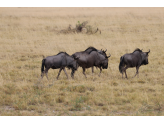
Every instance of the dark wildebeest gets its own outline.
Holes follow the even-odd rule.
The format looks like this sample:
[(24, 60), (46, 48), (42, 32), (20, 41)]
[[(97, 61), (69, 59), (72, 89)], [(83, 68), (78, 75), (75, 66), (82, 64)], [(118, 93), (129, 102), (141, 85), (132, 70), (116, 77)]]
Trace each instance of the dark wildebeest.
[(77, 61), (80, 67), (81, 66), (83, 69), (83, 73), (87, 79), (85, 72), (85, 69), (88, 68), (95, 66), (99, 68), (100, 69), (100, 73), (99, 76), (100, 76), (102, 69), (103, 67), (103, 69), (107, 69), (108, 67), (108, 58), (111, 56), (106, 56), (106, 57), (96, 51), (91, 51), (89, 54), (85, 52), (81, 54), (79, 59)]
[(121, 74), (122, 72), (122, 77), (123, 79), (123, 74), (125, 71), (125, 75), (127, 79), (126, 69), (133, 67), (136, 67), (136, 73), (134, 77), (139, 73), (138, 71), (140, 66), (143, 65), (149, 64), (148, 63), (148, 54), (150, 51), (150, 50), (147, 52), (142, 52), (142, 49), (141, 51), (138, 47), (133, 53), (123, 55), (123, 57), (122, 55), (120, 59), (119, 70)]
[[(105, 50), (105, 51), (101, 49), (101, 50), (96, 49), (96, 48), (89, 46), (91, 47), (88, 47), (85, 51), (77, 52), (71, 55), (75, 58), (76, 57), (80, 57), (82, 55), (86, 53), (89, 54), (93, 51), (96, 51), (101, 54), (105, 57), (107, 57), (106, 52), (108, 50)], [(92, 68), (92, 74), (94, 71), (93, 66)]]
[[(47, 76), (48, 71), (50, 68), (54, 69), (58, 69), (60, 68), (57, 78), (57, 80), (60, 74), (61, 70), (65, 70), (64, 71), (68, 79), (68, 76), (66, 72), (65, 67), (71, 68), (72, 70), (71, 77), (74, 78), (74, 71), (77, 70), (78, 66), (77, 61), (75, 61), (79, 58), (76, 57), (74, 58), (66, 53), (67, 52), (62, 52), (58, 53), (59, 54), (53, 56), (49, 56), (43, 59), (42, 61), (41, 74), (41, 78), (43, 78), (45, 72), (47, 78), (48, 80), (48, 74)], [(44, 69), (45, 66), (45, 71)]]

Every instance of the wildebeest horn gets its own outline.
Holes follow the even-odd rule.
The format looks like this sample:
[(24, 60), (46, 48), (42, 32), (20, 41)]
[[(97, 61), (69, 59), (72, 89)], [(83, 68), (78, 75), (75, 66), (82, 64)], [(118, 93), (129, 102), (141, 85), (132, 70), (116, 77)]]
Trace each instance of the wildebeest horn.
[(111, 55), (110, 53), (109, 56), (107, 56), (108, 59)]
[(150, 51), (150, 48), (149, 51), (147, 53), (151, 52)]
[(108, 50), (106, 49), (104, 52), (106, 52)]

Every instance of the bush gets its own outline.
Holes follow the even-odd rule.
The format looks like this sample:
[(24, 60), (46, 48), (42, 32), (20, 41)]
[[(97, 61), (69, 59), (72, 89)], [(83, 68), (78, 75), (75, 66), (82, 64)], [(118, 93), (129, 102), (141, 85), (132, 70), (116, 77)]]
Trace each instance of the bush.
[(101, 29), (100, 31), (97, 27), (95, 28), (94, 26), (88, 25), (87, 26), (88, 22), (89, 21), (85, 21), (81, 23), (80, 22), (79, 20), (78, 23), (77, 23), (75, 28), (72, 28), (72, 25), (69, 25), (69, 27), (67, 29), (63, 30), (60, 31), (60, 33), (68, 34), (69, 33), (80, 33), (93, 34), (98, 32), (99, 31), (101, 35)]

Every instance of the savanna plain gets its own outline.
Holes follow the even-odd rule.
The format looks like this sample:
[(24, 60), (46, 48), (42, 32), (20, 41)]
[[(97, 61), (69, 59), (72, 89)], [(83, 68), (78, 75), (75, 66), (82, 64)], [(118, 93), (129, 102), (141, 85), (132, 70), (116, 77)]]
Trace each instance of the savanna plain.
[[(26, 116), (44, 116), (48, 115), (53, 116), (64, 116), (68, 115), (75, 116), (127, 116), (160, 116), (164, 115), (164, 30), (164, 8), (62, 8), (0, 8), (0, 115), (3, 116), (21, 115)], [(61, 51), (67, 52), (70, 55), (76, 52), (84, 50), (90, 46), (92, 46), (98, 49), (107, 49), (107, 54), (111, 54), (108, 64), (108, 69), (103, 69), (100, 77), (98, 76), (99, 72), (99, 69), (94, 68), (94, 73), (93, 75), (90, 68), (86, 70), (87, 80), (82, 72), (82, 68), (80, 66), (75, 73), (74, 79), (71, 78), (71, 70), (67, 69), (66, 68), (69, 78), (68, 80), (63, 70), (61, 73), (58, 80), (56, 79), (59, 69), (50, 69), (48, 74), (49, 82), (45, 76), (42, 80), (40, 80), (41, 70), (41, 65), (43, 57), (55, 55)], [(150, 49), (149, 58), (149, 65), (141, 66), (139, 70), (139, 77), (132, 78), (135, 75), (136, 69), (132, 68), (127, 69), (128, 79), (123, 78), (118, 68), (119, 67), (120, 57), (126, 53), (131, 53), (137, 48), (139, 48), (146, 52)], [(69, 24), (75, 27), (77, 23), (83, 22), (88, 20), (88, 24), (100, 29), (101, 33), (90, 34), (78, 33), (71, 33), (67, 34), (61, 33), (57, 33), (61, 30), (68, 28)]]

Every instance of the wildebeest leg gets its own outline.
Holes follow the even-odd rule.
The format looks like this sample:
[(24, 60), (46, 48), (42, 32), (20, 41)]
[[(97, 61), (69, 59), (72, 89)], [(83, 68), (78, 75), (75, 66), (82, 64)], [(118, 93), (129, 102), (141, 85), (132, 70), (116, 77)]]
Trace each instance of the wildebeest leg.
[(125, 76), (127, 79), (126, 69), (130, 66), (127, 66), (124, 68)]
[(133, 78), (138, 74), (139, 77), (139, 71), (138, 73), (139, 67), (138, 65), (136, 68), (136, 73), (134, 77)]
[(59, 76), (61, 71), (63, 68), (60, 68), (57, 78), (57, 80)]
[(49, 68), (46, 68), (45, 71), (44, 70), (41, 74), (41, 77), (39, 81), (43, 79), (45, 73), (48, 81), (49, 80), (48, 77), (48, 72)]
[(44, 70), (41, 74), (41, 78), (38, 79), (39, 82), (43, 79), (44, 75)]
[(67, 77), (68, 80), (68, 76), (66, 71), (65, 68), (63, 69)]
[(122, 78), (123, 80), (123, 75), (124, 71), (122, 71)]
[(47, 80), (49, 80), (48, 77), (48, 70), (50, 69), (45, 69), (45, 73), (47, 78)]
[(83, 73), (87, 79), (85, 72), (85, 68), (83, 68)]
[(71, 75), (71, 76), (74, 80), (74, 72), (76, 71), (72, 70)]
[(123, 75), (125, 71), (125, 68), (122, 68), (122, 78), (123, 80)]
[(99, 77), (100, 77), (102, 69), (100, 66), (100, 70)]
[(94, 67), (92, 67), (92, 76), (94, 72)]
[(127, 79), (126, 69), (125, 71), (125, 76)]
[(43, 79), (44, 75), (44, 70), (41, 74), (41, 79)]

